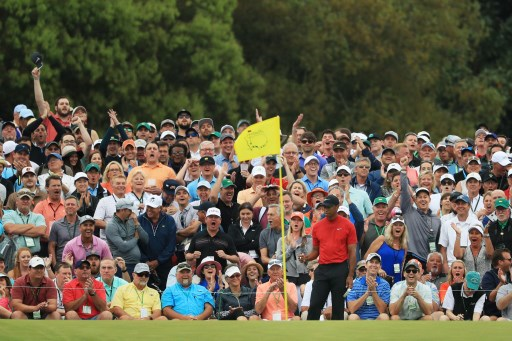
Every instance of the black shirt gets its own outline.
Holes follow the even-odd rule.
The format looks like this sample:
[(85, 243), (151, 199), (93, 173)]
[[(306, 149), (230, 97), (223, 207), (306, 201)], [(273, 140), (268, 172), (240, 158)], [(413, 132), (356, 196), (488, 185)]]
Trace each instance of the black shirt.
[(200, 251), (201, 255), (197, 262), (198, 266), (204, 258), (209, 256), (213, 256), (215, 261), (219, 262), (223, 269), (227, 264), (226, 259), (221, 258), (218, 256), (216, 251), (223, 250), (228, 255), (237, 255), (237, 251), (232, 238), (227, 234), (219, 230), (213, 238), (207, 231), (203, 231), (196, 234), (192, 239), (187, 253), (193, 253), (196, 251)]
[(229, 229), (232, 224), (236, 223), (239, 217), (239, 206), (241, 205), (236, 202), (232, 202), (231, 206), (226, 205), (219, 197), (216, 207), (221, 211), (221, 215), (222, 225), (224, 228), (224, 232), (229, 233)]

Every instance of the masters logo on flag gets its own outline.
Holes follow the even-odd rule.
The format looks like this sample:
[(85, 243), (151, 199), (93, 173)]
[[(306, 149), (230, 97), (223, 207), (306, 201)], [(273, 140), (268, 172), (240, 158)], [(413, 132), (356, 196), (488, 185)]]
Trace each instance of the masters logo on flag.
[(239, 161), (244, 161), (263, 156), (273, 154), (280, 154), (280, 120), (278, 115), (276, 117), (259, 122), (250, 126), (244, 130), (236, 140), (234, 145), (235, 151)]

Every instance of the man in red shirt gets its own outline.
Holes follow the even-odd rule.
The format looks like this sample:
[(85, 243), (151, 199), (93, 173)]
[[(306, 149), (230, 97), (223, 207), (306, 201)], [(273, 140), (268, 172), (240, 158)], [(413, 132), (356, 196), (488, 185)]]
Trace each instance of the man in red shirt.
[(56, 320), (60, 319), (60, 315), (57, 311), (57, 291), (54, 282), (49, 278), (45, 276), (45, 264), (42, 258), (36, 256), (31, 259), (29, 263), (29, 273), (19, 278), (15, 281), (11, 291), (12, 305), (14, 311), (10, 317), (12, 319), (52, 319)]
[(112, 313), (107, 308), (105, 288), (101, 282), (94, 279), (91, 275), (91, 266), (89, 261), (85, 260), (80, 260), (74, 265), (76, 278), (65, 284), (63, 292), (63, 302), (66, 312), (66, 320), (112, 320)]
[(310, 305), (308, 311), (308, 320), (319, 320), (321, 311), (330, 292), (332, 296), (332, 320), (343, 320), (343, 296), (347, 289), (352, 287), (354, 270), (356, 263), (356, 250), (357, 238), (354, 225), (347, 219), (338, 215), (337, 211), (340, 203), (337, 197), (333, 195), (328, 195), (320, 205), (325, 208), (326, 217), (315, 224), (313, 231), (313, 251), (306, 256), (299, 256), (299, 261), (305, 262), (313, 260), (319, 257), (319, 265), (315, 271)]

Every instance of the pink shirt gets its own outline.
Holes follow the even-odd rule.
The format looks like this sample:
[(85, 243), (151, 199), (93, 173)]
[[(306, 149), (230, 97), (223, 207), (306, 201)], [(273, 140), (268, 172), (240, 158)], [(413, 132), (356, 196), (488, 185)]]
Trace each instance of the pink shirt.
[[(294, 311), (288, 310), (288, 318), (285, 318), (284, 296), (280, 293), (277, 287), (270, 295), (268, 299), (264, 310), (262, 311), (261, 316), (264, 319), (269, 320), (273, 320), (273, 313), (279, 311), (281, 312), (281, 320), (286, 320), (294, 317)], [(258, 285), (256, 295), (256, 304), (261, 301), (272, 284), (269, 280), (268, 282)], [(294, 283), (287, 282), (287, 288), (288, 298), (298, 303), (297, 298), (297, 289)]]
[(85, 249), (82, 243), (81, 236), (77, 236), (69, 241), (65, 246), (62, 255), (62, 261), (64, 261), (67, 254), (72, 253), (73, 257), (73, 262), (76, 262), (80, 260), (83, 260), (94, 251), (94, 253), (99, 255), (101, 259), (108, 258), (113, 258), (109, 248), (106, 242), (95, 236), (93, 236), (93, 244), (92, 248)]

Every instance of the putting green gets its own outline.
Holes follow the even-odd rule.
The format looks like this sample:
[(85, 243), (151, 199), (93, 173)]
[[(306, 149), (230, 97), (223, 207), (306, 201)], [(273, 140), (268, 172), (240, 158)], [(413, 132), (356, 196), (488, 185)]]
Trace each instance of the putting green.
[(220, 321), (14, 321), (0, 320), (0, 334), (1, 340), (101, 340), (123, 339), (132, 340), (139, 336), (146, 340), (220, 340), (279, 340), (323, 340), (331, 339), (368, 340), (397, 340), (401, 339), (422, 340), (476, 340), (480, 339), (507, 340), (512, 339), (512, 322), (449, 322), (393, 321), (327, 321), (323, 322), (289, 321), (276, 322), (256, 321), (252, 322)]

